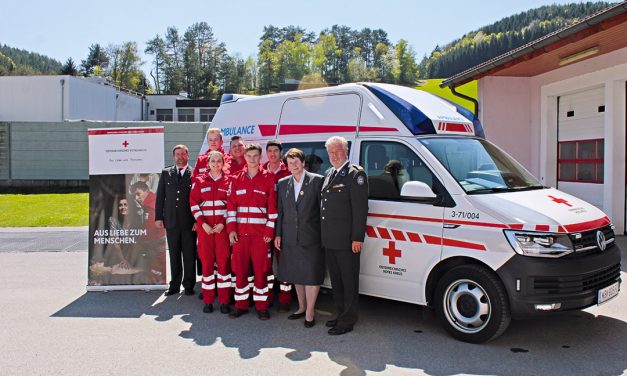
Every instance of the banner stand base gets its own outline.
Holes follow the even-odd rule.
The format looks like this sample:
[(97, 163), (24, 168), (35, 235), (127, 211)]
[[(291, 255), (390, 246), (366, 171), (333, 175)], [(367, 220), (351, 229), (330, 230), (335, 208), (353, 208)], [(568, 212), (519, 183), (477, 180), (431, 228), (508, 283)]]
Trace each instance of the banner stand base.
[(170, 287), (166, 284), (162, 285), (119, 285), (97, 286), (86, 286), (86, 291), (91, 292), (98, 292), (121, 291), (134, 291), (132, 290), (149, 292), (152, 291), (161, 291), (166, 290)]

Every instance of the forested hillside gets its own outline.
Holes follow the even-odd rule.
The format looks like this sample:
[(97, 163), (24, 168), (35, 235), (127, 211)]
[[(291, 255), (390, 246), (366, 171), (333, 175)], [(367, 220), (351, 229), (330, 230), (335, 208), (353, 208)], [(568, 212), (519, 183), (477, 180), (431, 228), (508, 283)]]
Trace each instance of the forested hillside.
[(50, 74), (59, 74), (62, 68), (62, 64), (58, 61), (40, 54), (10, 47), (3, 44), (0, 47), (0, 76), (9, 75), (27, 75)]
[(419, 73), (421, 78), (446, 78), (514, 49), (563, 27), (575, 23), (583, 18), (610, 6), (609, 2), (588, 2), (572, 4), (544, 6), (526, 11), (503, 19), (492, 24), (471, 32), (456, 40), (444, 46), (437, 46), (429, 56), (425, 56), (419, 65)]

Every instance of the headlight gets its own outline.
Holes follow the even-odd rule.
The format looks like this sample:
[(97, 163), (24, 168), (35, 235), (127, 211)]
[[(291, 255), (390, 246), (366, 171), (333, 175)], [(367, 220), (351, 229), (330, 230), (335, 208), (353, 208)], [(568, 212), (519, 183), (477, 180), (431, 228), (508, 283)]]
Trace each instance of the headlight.
[(539, 257), (556, 258), (564, 256), (574, 251), (572, 243), (570, 239), (567, 235), (563, 234), (536, 232), (530, 232), (514, 230), (504, 230), (507, 239), (516, 253), (526, 256)]

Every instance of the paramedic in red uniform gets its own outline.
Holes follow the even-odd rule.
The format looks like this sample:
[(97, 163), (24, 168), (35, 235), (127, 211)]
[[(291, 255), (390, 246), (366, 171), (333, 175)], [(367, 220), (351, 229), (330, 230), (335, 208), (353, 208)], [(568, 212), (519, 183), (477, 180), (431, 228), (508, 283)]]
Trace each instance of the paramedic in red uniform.
[[(220, 312), (226, 314), (230, 312), (229, 306), (231, 286), (230, 252), (228, 235), (226, 229), (226, 206), (230, 184), (230, 179), (223, 173), (224, 157), (222, 152), (213, 150), (208, 155), (208, 171), (198, 176), (194, 179), (190, 196), (190, 204), (192, 213), (196, 221), (198, 236), (198, 254), (203, 264), (202, 277), (202, 291), (204, 302), (203, 312), (212, 313), (217, 288), (218, 301), (220, 305)], [(217, 265), (217, 271), (213, 268)]]
[(233, 177), (243, 170), (246, 166), (246, 161), (244, 157), (245, 149), (245, 145), (241, 136), (236, 135), (231, 138), (230, 145), (229, 155), (225, 156), (226, 165), (226, 175)]
[(275, 222), (277, 217), (276, 198), (274, 176), (261, 168), (260, 164), (262, 148), (257, 144), (250, 144), (246, 147), (245, 156), (247, 168), (232, 180), (231, 189), (227, 204), (227, 228), (232, 249), (232, 267), (236, 277), (236, 287), (234, 295), (235, 303), (235, 309), (229, 316), (235, 319), (248, 312), (250, 289), (248, 281), (249, 265), (252, 261), (254, 275), (253, 298), (259, 319), (266, 320), (270, 318), (269, 311), (269, 289), (267, 283), (268, 264), (271, 259), (268, 256), (269, 242), (273, 239)]
[[(278, 140), (270, 140), (266, 146), (266, 152), (268, 160), (263, 166), (265, 170), (273, 174), (275, 178), (275, 184), (278, 184), (278, 181), (285, 177), (292, 175), (281, 159), (282, 155), (282, 143)], [(291, 284), (283, 282), (280, 282), (279, 303), (278, 312), (284, 313), (289, 311), (292, 301)], [(272, 297), (274, 281), (274, 274), (272, 271), (273, 263), (271, 257), (269, 265), (269, 278), (273, 280), (268, 280), (268, 284), (270, 291), (270, 301), (272, 301)], [(271, 242), (270, 249), (271, 255), (276, 255), (277, 263), (281, 261), (279, 260), (280, 254)]]
[(227, 156), (223, 148), (223, 137), (221, 132), (219, 128), (209, 128), (207, 131), (206, 136), (208, 148), (205, 154), (199, 156), (197, 160), (192, 176), (193, 179), (198, 176), (207, 172), (208, 156), (211, 151), (217, 151), (221, 152), (225, 159), (224, 163), (225, 167), (228, 167), (230, 156)]

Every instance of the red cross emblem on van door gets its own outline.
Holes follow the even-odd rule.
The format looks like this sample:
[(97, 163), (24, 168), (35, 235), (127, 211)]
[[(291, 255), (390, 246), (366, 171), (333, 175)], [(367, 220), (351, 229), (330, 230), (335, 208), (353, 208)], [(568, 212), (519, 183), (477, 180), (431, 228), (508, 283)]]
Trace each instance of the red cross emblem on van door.
[(396, 257), (400, 258), (402, 256), (402, 252), (400, 249), (396, 249), (395, 247), (395, 243), (394, 241), (390, 241), (388, 246), (387, 248), (383, 248), (383, 255), (388, 257), (389, 259), (389, 264), (396, 264)]
[(552, 201), (559, 204), (563, 204), (569, 206), (567, 207), (572, 207), (572, 206), (567, 200), (559, 198), (557, 198), (553, 196), (549, 195), (548, 197), (551, 198)]

